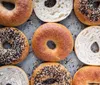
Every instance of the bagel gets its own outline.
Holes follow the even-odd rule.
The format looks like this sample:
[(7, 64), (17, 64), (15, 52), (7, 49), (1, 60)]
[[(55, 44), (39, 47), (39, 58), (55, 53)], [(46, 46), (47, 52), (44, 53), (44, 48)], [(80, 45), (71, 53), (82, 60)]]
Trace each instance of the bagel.
[[(27, 21), (30, 16), (32, 12), (32, 0), (0, 0), (0, 24), (6, 26), (17, 26), (22, 24)], [(4, 5), (5, 2), (5, 4), (9, 3), (14, 5), (14, 8), (11, 10), (7, 9)]]
[(27, 39), (25, 35), (19, 30), (15, 28), (11, 27), (6, 27), (1, 29), (0, 30), (0, 64), (4, 65), (7, 64), (16, 64), (24, 60), (28, 54), (29, 48), (29, 44)]
[(60, 64), (58, 63), (44, 63), (42, 64), (34, 70), (31, 80), (31, 85), (71, 85), (72, 81), (72, 79), (69, 72), (68, 73), (67, 69)]
[(86, 64), (91, 65), (100, 65), (100, 26), (91, 26), (87, 28), (82, 31), (77, 37), (75, 43), (75, 51), (77, 56), (79, 60)]
[[(46, 61), (58, 61), (62, 60), (66, 58), (66, 55), (67, 57), (72, 50), (73, 48), (73, 39), (71, 34), (69, 30), (64, 26), (60, 24), (54, 23), (47, 23), (45, 24), (44, 24), (37, 29), (34, 34), (32, 40), (32, 47), (35, 54), (38, 58), (43, 60)], [(50, 48), (48, 44), (50, 41), (50, 45), (51, 44), (55, 47)]]
[(100, 9), (99, 11), (100, 7), (100, 1), (98, 0), (75, 0), (74, 3), (74, 10), (76, 15), (81, 22), (87, 25), (100, 25)]
[(0, 85), (29, 85), (29, 81), (27, 76), (25, 72), (20, 68), (16, 66), (3, 66), (1, 67), (0, 68)]
[(35, 6), (34, 9), (35, 13), (39, 19), (45, 22), (58, 22), (66, 18), (67, 17), (68, 17), (72, 10), (73, 6), (73, 0), (35, 0), (33, 1)]
[(100, 67), (90, 66), (86, 66), (82, 68), (77, 71), (74, 76), (72, 85), (100, 85)]

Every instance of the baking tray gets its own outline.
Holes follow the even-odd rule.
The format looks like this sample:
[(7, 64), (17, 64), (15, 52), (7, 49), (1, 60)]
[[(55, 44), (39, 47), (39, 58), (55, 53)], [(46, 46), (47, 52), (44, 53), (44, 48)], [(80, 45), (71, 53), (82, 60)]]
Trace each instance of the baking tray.
[[(23, 25), (16, 27), (19, 29), (23, 32), (24, 32), (27, 37), (29, 41), (30, 47), (29, 55), (28, 56), (24, 61), (17, 65), (20, 67), (27, 73), (29, 78), (30, 78), (34, 69), (39, 65), (45, 61), (42, 61), (37, 58), (36, 57), (33, 52), (32, 50), (31, 41), (33, 35), (35, 31), (40, 25), (44, 23), (45, 22), (43, 22), (37, 18), (34, 12), (35, 11), (33, 11), (31, 16), (27, 22), (26, 21)], [(86, 26), (81, 23), (76, 17), (74, 13), (74, 11), (72, 11), (70, 15), (64, 20), (60, 22), (58, 22), (66, 26), (71, 32), (73, 36), (74, 40), (75, 40), (75, 39), (80, 32), (81, 31), (86, 27)], [(78, 60), (75, 54), (74, 49), (71, 54), (70, 52), (70, 55), (64, 60), (59, 62), (66, 67), (68, 69), (72, 76), (73, 76), (76, 71), (83, 66), (83, 63)]]

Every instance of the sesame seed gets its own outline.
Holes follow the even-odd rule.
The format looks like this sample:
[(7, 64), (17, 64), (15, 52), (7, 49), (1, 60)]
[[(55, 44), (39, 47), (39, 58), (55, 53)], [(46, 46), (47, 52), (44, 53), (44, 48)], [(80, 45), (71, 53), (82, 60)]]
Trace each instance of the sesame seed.
[(0, 63), (1, 65), (8, 64), (12, 63), (12, 62), (17, 60), (18, 59), (19, 59), (22, 54), (22, 52), (25, 46), (24, 41), (25, 43), (25, 39), (21, 37), (21, 33), (17, 30), (8, 28), (4, 28), (4, 30), (1, 29), (0, 32), (0, 42), (3, 46), (3, 43), (8, 42), (11, 44), (11, 48), (9, 49), (1, 48), (0, 46)]
[[(91, 21), (98, 21), (100, 18), (100, 8), (99, 4), (100, 2), (98, 2), (94, 0), (80, 0), (80, 2), (79, 11), (84, 15)], [(96, 5), (93, 4), (97, 3), (96, 4)], [(98, 3), (98, 7), (97, 5)]]
[[(59, 66), (53, 65), (55, 66), (46, 66), (43, 68), (38, 72), (37, 71), (37, 76), (36, 74), (34, 85), (39, 85), (37, 84), (42, 85), (50, 85), (56, 83), (58, 84), (56, 85), (64, 85), (65, 82), (66, 85), (70, 85), (70, 81), (71, 77), (67, 71), (63, 69), (62, 70), (60, 64)], [(44, 79), (45, 77), (45, 81)], [(47, 78), (46, 79), (46, 77), (47, 77)]]

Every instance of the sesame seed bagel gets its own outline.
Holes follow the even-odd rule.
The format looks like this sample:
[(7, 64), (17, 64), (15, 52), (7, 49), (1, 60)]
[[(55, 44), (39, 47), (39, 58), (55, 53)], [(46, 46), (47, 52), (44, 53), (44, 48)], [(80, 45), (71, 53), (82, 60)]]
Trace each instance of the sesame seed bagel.
[(74, 3), (74, 10), (76, 15), (81, 22), (87, 25), (100, 25), (100, 9), (99, 11), (100, 7), (100, 0), (75, 0)]
[(24, 60), (28, 54), (29, 48), (29, 44), (27, 39), (25, 35), (19, 30), (15, 28), (11, 27), (7, 27), (0, 29), (0, 64), (4, 64), (2, 65), (9, 64), (16, 64)]
[[(38, 58), (43, 60), (46, 61), (59, 61), (65, 59), (69, 54), (72, 50), (73, 48), (73, 39), (71, 34), (69, 30), (64, 26), (60, 24), (54, 23), (48, 23), (41, 25), (35, 32), (32, 39), (32, 47), (35, 54)], [(49, 47), (48, 43), (51, 42), (49, 43), (55, 46), (53, 48)]]
[[(22, 24), (27, 21), (30, 16), (32, 12), (32, 0), (0, 0), (0, 24), (6, 26), (17, 26)], [(4, 3), (10, 3), (14, 5), (15, 7), (11, 10), (7, 9), (4, 5)]]
[(45, 22), (58, 22), (68, 17), (72, 10), (73, 6), (73, 0), (33, 0), (34, 4), (35, 5), (34, 10), (36, 14), (39, 19)]
[(100, 65), (100, 26), (91, 26), (87, 28), (82, 31), (77, 37), (75, 43), (75, 51), (77, 56), (79, 60), (86, 64), (91, 65)]
[(72, 85), (100, 85), (100, 67), (90, 66), (86, 66), (82, 68), (77, 71), (74, 76)]
[(27, 76), (25, 72), (20, 68), (16, 66), (3, 66), (1, 67), (0, 68), (0, 85), (29, 85), (29, 81)]
[(31, 80), (31, 85), (71, 85), (72, 81), (72, 79), (69, 72), (68, 71), (65, 67), (58, 63), (44, 63), (42, 64), (34, 70)]

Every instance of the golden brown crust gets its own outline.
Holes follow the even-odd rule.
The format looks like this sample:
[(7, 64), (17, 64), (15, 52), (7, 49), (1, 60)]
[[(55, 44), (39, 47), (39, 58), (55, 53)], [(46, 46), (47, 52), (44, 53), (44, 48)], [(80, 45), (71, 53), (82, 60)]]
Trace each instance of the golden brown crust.
[(0, 2), (5, 1), (3, 2), (8, 2), (15, 3), (15, 8), (14, 9), (10, 11), (11, 10), (8, 10), (1, 5), (3, 4), (0, 4), (0, 24), (6, 26), (17, 26), (22, 24), (27, 21), (30, 16), (32, 12), (32, 0), (12, 0), (14, 1), (10, 0), (1, 0)]
[[(45, 24), (44, 24), (37, 29), (33, 36), (32, 43), (33, 50), (36, 56), (41, 59), (47, 61), (58, 61), (62, 60), (66, 58), (66, 55), (67, 57), (72, 50), (73, 48), (73, 39), (71, 34), (69, 30), (64, 26), (60, 24), (54, 23), (47, 23)], [(56, 44), (56, 48), (54, 49), (49, 49), (47, 45), (47, 43), (50, 39), (52, 41)]]
[(81, 22), (87, 25), (100, 25), (100, 19), (97, 21), (91, 21), (87, 18), (88, 17), (84, 15), (80, 12), (79, 8), (80, 6), (80, 0), (74, 0), (74, 10), (77, 17)]
[(86, 66), (78, 70), (74, 76), (72, 85), (92, 85), (91, 83), (95, 83), (93, 85), (96, 85), (97, 82), (97, 85), (99, 85), (100, 83), (100, 67), (92, 66)]
[[(69, 72), (68, 71), (64, 66), (58, 63), (51, 62), (53, 63), (47, 62), (47, 63), (43, 63), (35, 69), (32, 76), (30, 81), (31, 85), (35, 85), (34, 82), (35, 82), (35, 78), (37, 75), (37, 74), (41, 72), (44, 67), (49, 66), (50, 67), (55, 66), (55, 67), (60, 65), (60, 69), (62, 69), (64, 73), (65, 70), (67, 73), (67, 77), (70, 76), (69, 82), (70, 80), (70, 85), (72, 85), (72, 79)], [(45, 79), (43, 76), (43, 80), (50, 79), (50, 76), (45, 76)], [(50, 84), (53, 85), (57, 85), (55, 84)], [(65, 83), (63, 84), (65, 85)], [(41, 80), (42, 80), (42, 79), (41, 78)]]
[(11, 29), (15, 31), (13, 32), (20, 33), (22, 39), (23, 37), (24, 41), (24, 46), (25, 46), (23, 50), (22, 49), (22, 53), (21, 56), (16, 60), (11, 62), (13, 63), (10, 64), (17, 64), (23, 61), (27, 56), (29, 52), (29, 45), (27, 37), (25, 36), (23, 32), (22, 32), (16, 28), (10, 27), (8, 27), (0, 29), (5, 31), (7, 29)]

